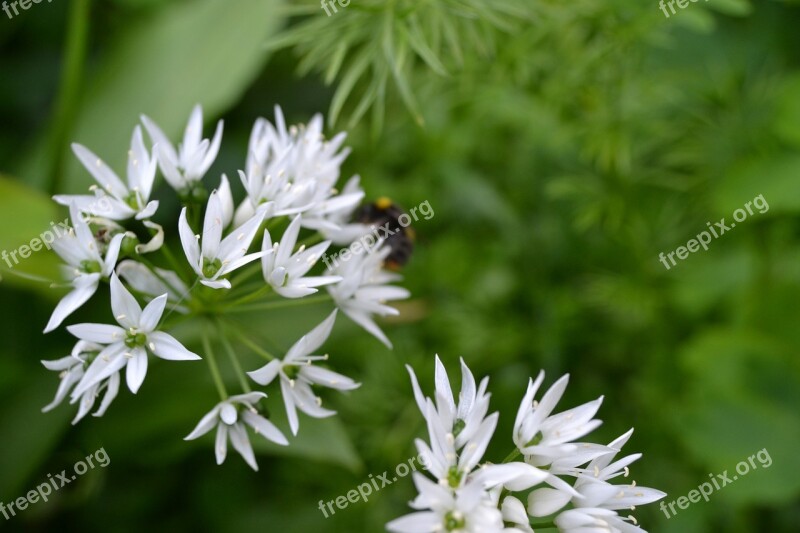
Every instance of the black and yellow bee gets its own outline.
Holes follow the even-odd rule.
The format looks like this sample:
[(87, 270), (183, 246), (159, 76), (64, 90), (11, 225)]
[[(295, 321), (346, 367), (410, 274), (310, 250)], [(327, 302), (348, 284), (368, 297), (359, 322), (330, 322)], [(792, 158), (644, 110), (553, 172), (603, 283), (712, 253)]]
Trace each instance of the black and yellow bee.
[[(410, 225), (411, 218), (406, 211), (396, 204), (389, 198), (381, 197), (374, 202), (363, 206), (354, 214), (354, 221), (360, 223), (378, 227), (379, 237), (383, 237), (386, 245), (392, 250), (384, 261), (385, 267), (394, 270), (398, 270), (408, 262), (412, 254), (416, 237), (414, 230)], [(400, 221), (404, 219), (408, 221), (405, 225)]]

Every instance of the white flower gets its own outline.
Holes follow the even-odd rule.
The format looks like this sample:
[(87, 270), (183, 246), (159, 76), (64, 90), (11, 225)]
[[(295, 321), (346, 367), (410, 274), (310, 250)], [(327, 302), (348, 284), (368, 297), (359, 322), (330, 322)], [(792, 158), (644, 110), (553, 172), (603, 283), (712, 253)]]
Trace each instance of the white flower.
[(534, 491), (529, 495), (529, 511), (532, 516), (546, 516), (559, 510), (571, 501), (575, 509), (563, 512), (556, 519), (556, 523), (563, 525), (566, 531), (578, 531), (589, 524), (612, 531), (630, 532), (643, 530), (627, 523), (637, 523), (633, 517), (618, 517), (616, 511), (624, 509), (633, 510), (637, 506), (651, 503), (663, 498), (666, 494), (655, 489), (637, 486), (635, 481), (628, 485), (614, 485), (606, 481), (620, 476), (628, 477), (629, 473), (628, 466), (640, 458), (642, 454), (633, 454), (611, 463), (633, 433), (632, 429), (608, 445), (609, 451), (592, 460), (585, 469), (581, 469), (574, 487), (580, 497), (570, 497), (563, 492), (547, 488)]
[(580, 449), (579, 445), (572, 442), (596, 429), (603, 422), (593, 419), (602, 402), (602, 396), (596, 400), (555, 415), (551, 415), (567, 386), (569, 377), (565, 375), (554, 384), (543, 396), (541, 402), (536, 402), (534, 398), (544, 379), (544, 372), (540, 372), (535, 381), (530, 379), (528, 389), (520, 405), (515, 422), (513, 436), (514, 442), (530, 464), (541, 466), (549, 465), (560, 458), (574, 454)]
[(104, 258), (100, 253), (98, 243), (88, 225), (80, 213), (77, 205), (73, 203), (69, 206), (73, 227), (69, 233), (62, 235), (51, 244), (54, 250), (67, 264), (62, 271), (74, 289), (61, 300), (54, 310), (44, 331), (47, 333), (59, 327), (64, 320), (95, 294), (101, 278), (107, 278), (113, 272), (125, 234), (121, 233), (114, 235), (109, 243)]
[(257, 209), (264, 209), (268, 218), (303, 213), (302, 225), (307, 228), (337, 230), (339, 226), (328, 219), (345, 209), (352, 208), (360, 202), (364, 195), (357, 187), (342, 194), (337, 193), (335, 186), (340, 174), (340, 166), (349, 153), (349, 149), (339, 150), (346, 136), (343, 132), (326, 142), (322, 132), (323, 124), (321, 115), (316, 115), (308, 125), (293, 126), (287, 129), (280, 107), (275, 108), (277, 128), (264, 119), (257, 120), (251, 135), (245, 172), (239, 173), (248, 196), (236, 212), (236, 220), (241, 221), (253, 215)]
[(268, 385), (279, 375), (282, 393), (292, 434), (296, 435), (299, 427), (297, 409), (314, 418), (322, 418), (334, 415), (335, 411), (326, 409), (321, 406), (321, 400), (315, 396), (311, 386), (317, 385), (338, 390), (351, 390), (361, 386), (351, 379), (335, 372), (313, 365), (314, 361), (327, 360), (328, 355), (311, 355), (323, 344), (330, 334), (335, 321), (336, 310), (328, 318), (303, 337), (290, 348), (283, 360), (274, 360), (258, 370), (247, 373), (253, 380), (262, 385)]
[(81, 380), (72, 393), (73, 400), (116, 372), (126, 368), (126, 378), (129, 389), (135, 394), (138, 390), (146, 375), (148, 364), (148, 351), (159, 358), (170, 360), (196, 360), (200, 357), (186, 349), (180, 342), (167, 333), (155, 331), (166, 306), (167, 298), (165, 294), (151, 301), (143, 310), (116, 276), (111, 276), (111, 305), (114, 316), (119, 326), (100, 324), (80, 324), (67, 327), (68, 331), (81, 340), (105, 345), (103, 349), (89, 366)]
[(337, 282), (342, 278), (338, 276), (317, 276), (303, 277), (313, 267), (330, 245), (330, 241), (322, 242), (306, 250), (302, 245), (297, 252), (292, 255), (299, 233), (301, 222), (299, 215), (290, 224), (284, 233), (280, 243), (273, 243), (269, 231), (265, 230), (262, 248), (265, 254), (262, 258), (262, 270), (265, 281), (271, 285), (278, 294), (287, 298), (299, 298), (318, 292), (317, 287)]
[[(484, 378), (477, 389), (474, 377), (462, 358), (460, 361), (462, 374), (461, 387), (458, 404), (455, 403), (447, 372), (438, 355), (435, 355), (435, 382), (436, 386), (435, 395), (436, 414), (440, 420), (443, 427), (455, 436), (455, 448), (460, 450), (476, 433), (488, 413), (490, 395), (486, 391), (488, 384), (488, 377)], [(411, 378), (415, 399), (424, 417), (427, 413), (427, 398), (423, 395), (416, 376), (412, 368), (406, 365)]]
[(166, 180), (176, 191), (186, 192), (202, 179), (216, 158), (219, 150), (223, 129), (223, 121), (219, 120), (213, 140), (202, 139), (203, 118), (202, 107), (198, 104), (193, 109), (183, 136), (183, 140), (176, 149), (158, 125), (148, 117), (143, 115), (141, 119), (151, 138), (156, 145), (159, 166)]
[(281, 431), (269, 420), (259, 415), (253, 404), (257, 403), (268, 395), (261, 392), (254, 392), (231, 397), (221, 402), (202, 418), (196, 427), (184, 440), (193, 440), (207, 433), (217, 427), (215, 450), (217, 464), (221, 465), (225, 460), (227, 453), (227, 441), (229, 437), (234, 448), (254, 471), (259, 471), (245, 425), (249, 426), (258, 434), (271, 441), (283, 446), (288, 445), (288, 441)]
[(408, 298), (410, 294), (408, 290), (387, 284), (402, 279), (399, 275), (387, 272), (382, 269), (383, 262), (391, 251), (390, 247), (382, 247), (359, 253), (353, 253), (349, 260), (340, 262), (333, 269), (329, 269), (327, 274), (341, 276), (343, 280), (327, 288), (339, 308), (350, 318), (390, 348), (393, 345), (373, 320), (372, 315), (387, 316), (395, 316), (400, 313), (394, 308), (389, 306), (384, 302)]
[(414, 473), (413, 478), (420, 494), (410, 505), (419, 511), (391, 521), (387, 526), (388, 530), (397, 533), (433, 533), (446, 532), (469, 533), (498, 533), (504, 530), (502, 514), (487, 491), (477, 484), (469, 484), (456, 491), (452, 491), (427, 479), (419, 473)]
[[(102, 350), (102, 346), (90, 342), (80, 341), (74, 347), (71, 355), (54, 361), (41, 361), (48, 370), (59, 372), (60, 382), (54, 400), (42, 409), (42, 412), (49, 412), (61, 403), (73, 387), (80, 381), (84, 374), (87, 362), (84, 358), (96, 356)], [(116, 396), (119, 388), (119, 373), (115, 372), (106, 380), (95, 385), (78, 397), (74, 398), (71, 403), (79, 402), (79, 411), (72, 422), (73, 425), (82, 419), (94, 405), (97, 396), (105, 389), (106, 393), (99, 409), (93, 415), (97, 417), (102, 416)]]
[(226, 215), (223, 199), (215, 190), (210, 196), (206, 210), (202, 237), (194, 234), (187, 220), (187, 209), (183, 208), (179, 221), (179, 232), (184, 252), (192, 268), (198, 275), (202, 284), (215, 289), (222, 288), (230, 289), (231, 285), (229, 280), (220, 278), (249, 263), (262, 257), (265, 252), (261, 252), (245, 255), (253, 240), (263, 220), (263, 213), (259, 212), (239, 228), (235, 229), (222, 240), (222, 236)]
[(140, 126), (135, 126), (132, 137), (127, 168), (127, 187), (120, 179), (102, 160), (87, 148), (79, 144), (72, 144), (73, 151), (84, 166), (91, 174), (99, 186), (95, 191), (95, 195), (54, 195), (54, 200), (63, 205), (77, 204), (80, 211), (113, 220), (126, 220), (134, 216), (138, 220), (148, 219), (154, 215), (158, 207), (158, 201), (150, 201), (156, 170), (156, 158), (152, 156), (145, 147)]

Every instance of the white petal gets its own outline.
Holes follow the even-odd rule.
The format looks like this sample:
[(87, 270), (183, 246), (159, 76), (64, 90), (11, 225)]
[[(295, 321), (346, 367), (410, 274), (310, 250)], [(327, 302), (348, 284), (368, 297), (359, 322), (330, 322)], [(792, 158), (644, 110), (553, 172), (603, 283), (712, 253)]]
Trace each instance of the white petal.
[(138, 326), (142, 332), (149, 333), (156, 329), (165, 309), (168, 297), (168, 294), (163, 294), (149, 302), (142, 312)]
[(277, 360), (272, 360), (260, 369), (247, 373), (253, 381), (261, 385), (267, 385), (274, 380), (281, 368), (281, 361)]
[(224, 462), (227, 454), (227, 444), (228, 426), (221, 423), (217, 425), (217, 430), (215, 446), (215, 452), (217, 463), (219, 466)]
[(245, 428), (242, 424), (238, 423), (230, 427), (229, 432), (230, 439), (233, 446), (245, 460), (247, 463), (253, 470), (258, 471), (258, 467), (255, 458), (254, 453)]
[(75, 288), (63, 298), (56, 307), (52, 314), (44, 331), (45, 334), (58, 328), (65, 319), (92, 297), (95, 293), (98, 287), (100, 275), (96, 274), (81, 275), (73, 281)]
[(170, 360), (200, 360), (200, 356), (186, 349), (182, 344), (169, 334), (157, 331), (148, 334), (148, 344), (153, 354), (163, 359)]
[(104, 344), (112, 344), (124, 340), (126, 333), (124, 329), (115, 325), (86, 323), (68, 326), (67, 329), (72, 335), (82, 340)]
[(148, 359), (146, 351), (140, 347), (138, 347), (133, 349), (131, 353), (132, 355), (126, 367), (126, 378), (128, 386), (132, 393), (136, 394), (141, 386), (146, 376), (148, 364)]
[[(111, 305), (115, 320), (126, 329), (139, 327), (142, 310), (135, 298), (124, 286), (115, 273), (110, 278), (111, 298)], [(95, 341), (99, 343), (104, 341)]]
[(246, 410), (242, 416), (245, 422), (253, 428), (257, 433), (262, 435), (267, 439), (280, 445), (288, 445), (288, 441), (281, 431), (270, 421), (261, 416)]
[(219, 420), (218, 414), (220, 408), (216, 407), (204, 416), (193, 430), (184, 440), (192, 440), (196, 439), (212, 430), (217, 424)]
[(119, 390), (120, 380), (120, 376), (119, 372), (114, 372), (108, 380), (106, 392), (101, 403), (101, 405), (93, 415), (95, 417), (99, 417), (103, 416), (117, 395)]
[(532, 491), (528, 497), (528, 512), (531, 516), (538, 517), (545, 517), (556, 512), (568, 504), (572, 496), (559, 490), (545, 487)]
[(213, 191), (210, 196), (206, 210), (203, 228), (202, 243), (202, 258), (212, 260), (217, 259), (221, 240), (223, 225), (223, 211), (222, 204), (217, 191)]
[(187, 218), (186, 208), (183, 208), (179, 218), (179, 232), (183, 249), (186, 257), (190, 265), (196, 273), (201, 274), (200, 253), (200, 247), (196, 237), (188, 223)]

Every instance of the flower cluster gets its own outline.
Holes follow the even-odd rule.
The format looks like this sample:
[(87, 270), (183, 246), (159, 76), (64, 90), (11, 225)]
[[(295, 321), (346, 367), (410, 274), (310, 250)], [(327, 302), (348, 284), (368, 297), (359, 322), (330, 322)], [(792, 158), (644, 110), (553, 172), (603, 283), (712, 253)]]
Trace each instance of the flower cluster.
[[(435, 377), (436, 385), (434, 399), (424, 397), (412, 368), (408, 367), (417, 404), (426, 420), (429, 442), (418, 439), (415, 444), (433, 480), (419, 473), (413, 475), (419, 494), (410, 505), (417, 511), (388, 523), (387, 530), (400, 533), (451, 532), (491, 533), (495, 532), (532, 533), (535, 528), (556, 528), (560, 531), (577, 533), (592, 532), (632, 533), (641, 531), (632, 515), (621, 516), (618, 511), (633, 511), (636, 506), (654, 502), (665, 496), (663, 492), (631, 483), (617, 484), (608, 482), (616, 477), (629, 477), (628, 465), (640, 458), (641, 454), (629, 455), (620, 459), (615, 458), (632, 434), (633, 429), (607, 445), (577, 442), (602, 423), (594, 418), (603, 398), (559, 413), (554, 411), (567, 386), (568, 376), (562, 376), (538, 401), (534, 399), (545, 377), (543, 372), (530, 382), (517, 414), (513, 431), (515, 449), (502, 464), (481, 463), (483, 456), (496, 428), (498, 413), (489, 414), (488, 377), (477, 386), (470, 369), (461, 361), (462, 381), (461, 391), (456, 404), (445, 368), (437, 356)], [(520, 499), (527, 492), (526, 504)], [(549, 521), (534, 524), (532, 520)]]
[[(70, 290), (54, 310), (44, 332), (54, 331), (108, 283), (114, 324), (75, 324), (66, 329), (79, 340), (69, 356), (42, 364), (60, 374), (60, 383), (54, 401), (43, 409), (53, 409), (67, 398), (80, 405), (74, 424), (89, 414), (100, 395), (103, 400), (93, 415), (102, 417), (118, 394), (123, 371), (128, 390), (135, 394), (142, 388), (152, 357), (171, 361), (206, 360), (221, 400), (186, 439), (195, 439), (216, 427), (216, 456), (219, 463), (225, 459), (228, 439), (251, 467), (258, 469), (246, 427), (271, 441), (287, 446), (287, 438), (258, 408), (266, 393), (251, 390), (251, 382), (266, 386), (278, 377), (292, 435), (299, 433), (298, 411), (319, 419), (336, 413), (322, 407), (313, 387), (352, 390), (359, 384), (322, 366), (329, 358), (315, 353), (330, 335), (339, 309), (390, 348), (391, 344), (374, 318), (398, 313), (385, 302), (409, 297), (407, 290), (390, 284), (400, 277), (384, 270), (383, 260), (391, 249), (381, 241), (333, 269), (323, 269), (318, 261), (330, 246), (348, 246), (370, 229), (351, 220), (365, 195), (355, 175), (340, 192), (336, 187), (348, 150), (342, 148), (345, 133), (325, 140), (321, 115), (305, 125), (287, 127), (280, 108), (276, 108), (275, 124), (258, 118), (253, 129), (243, 170), (238, 171), (246, 196), (236, 205), (228, 177), (222, 174), (217, 188), (209, 192), (203, 181), (219, 152), (224, 124), (219, 121), (212, 139), (203, 138), (203, 112), (198, 105), (192, 112), (181, 143), (175, 146), (155, 122), (144, 115), (132, 135), (125, 180), (85, 146), (74, 144), (73, 152), (96, 182), (87, 195), (57, 195), (55, 201), (69, 208), (72, 224), (70, 231), (52, 244), (65, 264), (62, 270)], [(257, 313), (286, 306), (329, 301), (335, 307), (326, 320), (303, 337), (280, 358), (264, 349), (264, 333), (249, 331), (231, 318), (238, 313)], [(166, 226), (156, 197), (158, 169), (168, 185), (183, 204), (176, 222)], [(195, 318), (203, 335), (202, 357), (167, 332), (176, 323)], [(217, 342), (228, 354), (243, 393), (230, 396), (213, 351)], [(235, 343), (269, 362), (246, 375)]]

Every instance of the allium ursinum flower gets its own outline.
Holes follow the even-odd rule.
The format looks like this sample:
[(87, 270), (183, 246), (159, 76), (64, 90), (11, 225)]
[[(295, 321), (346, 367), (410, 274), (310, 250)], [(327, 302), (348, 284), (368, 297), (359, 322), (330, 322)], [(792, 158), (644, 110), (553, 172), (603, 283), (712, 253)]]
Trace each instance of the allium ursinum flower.
[(623, 510), (634, 511), (636, 506), (654, 502), (664, 497), (666, 493), (650, 488), (637, 486), (635, 482), (626, 485), (612, 484), (607, 481), (620, 476), (629, 477), (628, 466), (640, 458), (642, 454), (633, 454), (611, 463), (633, 433), (632, 429), (608, 445), (609, 451), (592, 460), (585, 469), (579, 470), (574, 488), (580, 494), (579, 498), (573, 497), (561, 491), (547, 488), (538, 489), (529, 495), (530, 506), (528, 510), (531, 516), (547, 516), (556, 512), (571, 502), (575, 509), (565, 511), (556, 518), (556, 524), (564, 524), (567, 531), (571, 527), (577, 530), (591, 523), (596, 527), (605, 527), (611, 531), (641, 531), (641, 529), (626, 522), (637, 522), (632, 516), (622, 517), (616, 516), (616, 511)]
[(530, 464), (541, 466), (549, 465), (560, 458), (574, 455), (580, 449), (580, 445), (573, 442), (596, 429), (602, 422), (593, 418), (602, 403), (603, 397), (583, 405), (555, 415), (551, 414), (564, 393), (569, 379), (568, 375), (563, 376), (544, 394), (540, 402), (535, 401), (536, 394), (544, 379), (544, 372), (540, 372), (536, 380), (530, 380), (528, 389), (519, 407), (514, 427), (514, 442)]
[(335, 187), (340, 175), (340, 166), (349, 153), (349, 149), (339, 150), (346, 136), (343, 132), (326, 142), (322, 132), (323, 122), (321, 115), (316, 115), (308, 125), (292, 126), (287, 130), (281, 108), (275, 107), (276, 128), (263, 118), (257, 121), (251, 134), (246, 171), (239, 174), (248, 196), (236, 212), (236, 219), (238, 223), (252, 216), (257, 209), (265, 209), (267, 218), (303, 213), (302, 225), (307, 228), (337, 230), (339, 226), (328, 219), (344, 209), (354, 208), (365, 195), (359, 187), (349, 189), (346, 193), (338, 194)]
[[(243, 177), (247, 195), (237, 209), (228, 178), (223, 174), (218, 188), (209, 195), (201, 179), (217, 155), (222, 131), (221, 121), (213, 140), (202, 140), (202, 110), (194, 108), (182, 142), (176, 150), (158, 127), (146, 117), (142, 119), (154, 143), (151, 156), (144, 144), (141, 128), (134, 129), (126, 185), (89, 150), (76, 145), (75, 152), (99, 183), (94, 196), (56, 197), (65, 204), (69, 199), (74, 228), (52, 245), (67, 264), (63, 269), (73, 289), (56, 307), (45, 331), (53, 330), (96, 293), (100, 282), (109, 281), (113, 315), (117, 324), (77, 324), (67, 329), (79, 339), (70, 357), (44, 362), (46, 368), (59, 372), (61, 379), (53, 401), (44, 408), (48, 412), (68, 398), (79, 405), (74, 423), (86, 416), (103, 399), (94, 416), (102, 416), (118, 393), (123, 371), (129, 389), (136, 393), (145, 379), (150, 356), (175, 360), (200, 359), (177, 339), (163, 332), (182, 321), (201, 335), (208, 370), (221, 401), (192, 434), (192, 438), (217, 426), (219, 462), (227, 451), (227, 436), (251, 467), (257, 467), (245, 428), (247, 424), (273, 441), (287, 445), (283, 434), (253, 408), (264, 393), (251, 391), (239, 357), (244, 349), (274, 362), (252, 374), (257, 381), (266, 384), (278, 378), (292, 433), (298, 433), (298, 410), (318, 419), (336, 414), (322, 406), (312, 387), (352, 390), (360, 384), (316, 363), (329, 357), (314, 354), (330, 334), (337, 308), (326, 320), (298, 341), (280, 361), (262, 348), (276, 322), (261, 314), (259, 331), (237, 325), (230, 317), (240, 313), (268, 313), (287, 304), (283, 298), (295, 298), (294, 306), (333, 298), (301, 298), (344, 280), (340, 275), (324, 273), (316, 262), (331, 244), (320, 232), (352, 231), (349, 220), (364, 194), (357, 177), (349, 181), (341, 195), (335, 188), (347, 150), (342, 148), (344, 133), (327, 142), (322, 138), (322, 117), (315, 117), (309, 126), (287, 128), (279, 109), (276, 128), (262, 120), (255, 126)], [(371, 314), (396, 314), (381, 301), (409, 295), (405, 290), (381, 285), (395, 278), (379, 271), (384, 255), (361, 265), (337, 296), (350, 315), (371, 322)], [(158, 204), (149, 198), (154, 189), (155, 172), (159, 166), (174, 189), (183, 208), (177, 220), (162, 226), (147, 220)], [(223, 372), (215, 354), (215, 340), (227, 353), (231, 372)], [(234, 375), (245, 395), (228, 394), (227, 376)], [(301, 228), (319, 230), (304, 241), (317, 243), (307, 249), (298, 240)], [(492, 478), (475, 476), (483, 487), (510, 473), (498, 470)], [(173, 249), (178, 240), (190, 269)], [(201, 235), (196, 235), (191, 226), (200, 226), (203, 214)], [(261, 240), (261, 227), (269, 227)]]
[(343, 278), (336, 276), (305, 276), (308, 272), (314, 266), (330, 245), (330, 240), (315, 245), (308, 249), (303, 245), (293, 255), (301, 225), (301, 216), (296, 216), (285, 231), (280, 242), (273, 243), (269, 231), (265, 230), (262, 248), (265, 254), (262, 258), (262, 271), (265, 281), (271, 285), (275, 292), (287, 298), (300, 298), (318, 292), (317, 287), (337, 282)]
[[(410, 505), (420, 511), (388, 523), (389, 531), (469, 531), (517, 533), (533, 533), (530, 519), (554, 515), (570, 503), (572, 507), (557, 514), (549, 527), (572, 533), (633, 533), (642, 531), (632, 516), (622, 517), (616, 511), (658, 501), (665, 493), (634, 484), (617, 485), (607, 482), (616, 477), (628, 475), (628, 465), (640, 458), (640, 453), (613, 462), (616, 455), (631, 435), (632, 430), (606, 446), (588, 443), (571, 443), (599, 425), (593, 417), (601, 400), (555, 415), (551, 414), (566, 388), (567, 376), (559, 380), (537, 404), (533, 399), (544, 378), (541, 372), (535, 382), (531, 381), (518, 413), (513, 434), (513, 441), (517, 448), (502, 464), (480, 464), (495, 424), (487, 424), (497, 413), (486, 418), (483, 405), (478, 412), (483, 422), (459, 451), (454, 433), (447, 433), (446, 428), (459, 428), (466, 432), (467, 423), (452, 422), (457, 412), (468, 418), (480, 398), (489, 401), (482, 381), (481, 393), (475, 393), (475, 380), (462, 360), (462, 392), (457, 406), (453, 400), (450, 384), (443, 366), (436, 358), (436, 403), (422, 394), (414, 374), (410, 371), (416, 400), (425, 416), (431, 441), (430, 447), (418, 439), (417, 444), (426, 469), (438, 479), (438, 484), (415, 473), (415, 483), (421, 495)], [(524, 453), (526, 462), (508, 462)], [(544, 482), (552, 487), (528, 490)], [(520, 493), (527, 493), (527, 508), (523, 503)], [(574, 486), (561, 477), (575, 478)], [(500, 514), (499, 522), (494, 517), (496, 512)]]
[[(464, 360), (460, 359), (462, 378), (458, 404), (455, 403), (447, 372), (438, 355), (435, 355), (435, 413), (441, 422), (443, 428), (455, 437), (454, 447), (459, 450), (477, 433), (488, 412), (490, 395), (486, 391), (488, 384), (488, 377), (484, 378), (477, 389), (474, 377)], [(414, 371), (410, 366), (406, 364), (406, 368), (410, 375), (415, 399), (422, 414), (427, 417), (427, 404), (428, 400), (423, 394)]]
[(119, 325), (91, 324), (80, 324), (67, 327), (68, 331), (81, 340), (103, 345), (103, 349), (89, 366), (81, 380), (72, 392), (73, 399), (81, 395), (111, 375), (125, 368), (128, 387), (135, 394), (144, 380), (148, 366), (148, 352), (160, 358), (168, 360), (197, 360), (201, 357), (189, 351), (171, 335), (156, 330), (163, 314), (167, 300), (166, 294), (154, 299), (143, 310), (136, 300), (120, 281), (116, 275), (112, 275), (110, 283), (111, 289), (111, 306), (115, 319)]
[(313, 355), (322, 345), (331, 333), (336, 317), (335, 309), (325, 320), (293, 345), (282, 360), (273, 360), (261, 368), (248, 374), (254, 381), (262, 385), (267, 385), (279, 376), (281, 389), (292, 433), (296, 436), (299, 426), (297, 409), (314, 418), (324, 418), (336, 414), (336, 412), (322, 407), (320, 399), (315, 396), (311, 386), (315, 385), (343, 391), (358, 388), (360, 384), (347, 377), (327, 369), (314, 365), (314, 362), (328, 359), (328, 355)]
[(479, 484), (471, 484), (454, 491), (435, 483), (418, 473), (414, 473), (413, 478), (419, 494), (410, 505), (419, 511), (397, 519), (387, 524), (387, 529), (392, 532), (401, 533), (437, 533), (444, 532), (469, 533), (504, 532), (503, 516), (487, 492)]
[(46, 333), (53, 331), (69, 316), (95, 294), (101, 279), (108, 278), (113, 271), (118, 259), (121, 245), (125, 235), (121, 233), (114, 235), (106, 247), (104, 257), (101, 251), (101, 243), (97, 240), (78, 209), (77, 205), (73, 203), (69, 208), (73, 226), (70, 232), (59, 236), (52, 244), (53, 249), (68, 264), (62, 267), (63, 276), (69, 280), (73, 290), (62, 299), (54, 310), (44, 331)]
[(54, 195), (54, 200), (62, 205), (70, 205), (75, 203), (82, 212), (112, 220), (125, 220), (135, 217), (138, 221), (152, 217), (157, 210), (159, 202), (150, 200), (156, 173), (156, 158), (151, 156), (144, 144), (141, 130), (138, 125), (133, 132), (127, 167), (127, 185), (123, 183), (114, 171), (96, 155), (81, 144), (72, 144), (72, 150), (100, 187), (95, 187), (95, 195)]
[(148, 117), (143, 115), (141, 119), (155, 145), (158, 163), (165, 178), (172, 188), (185, 195), (189, 195), (204, 176), (217, 157), (221, 141), (223, 129), (223, 121), (219, 120), (213, 140), (202, 139), (203, 119), (202, 106), (196, 105), (193, 109), (184, 133), (183, 139), (176, 149), (158, 125)]
[(406, 299), (410, 296), (409, 290), (388, 284), (403, 279), (399, 275), (386, 271), (383, 267), (383, 262), (392, 250), (384, 245), (378, 245), (374, 248), (358, 253), (352, 253), (348, 261), (343, 259), (326, 271), (326, 275), (336, 275), (341, 277), (343, 281), (327, 287), (337, 306), (347, 316), (390, 348), (392, 344), (373, 319), (372, 315), (387, 316), (395, 316), (400, 313), (393, 307), (386, 305), (387, 301)]
[[(48, 412), (60, 404), (75, 385), (81, 380), (84, 375), (87, 364), (86, 358), (96, 356), (104, 347), (90, 342), (80, 341), (75, 345), (71, 355), (54, 361), (41, 361), (48, 370), (59, 371), (60, 381), (54, 400), (42, 409), (42, 412)], [(118, 393), (120, 379), (119, 372), (115, 372), (107, 379), (94, 385), (81, 395), (72, 399), (71, 403), (79, 402), (79, 410), (71, 424), (75, 424), (79, 421), (91, 410), (100, 392), (105, 392), (100, 408), (93, 415), (98, 417), (102, 416)]]
[(199, 277), (202, 284), (213, 289), (231, 289), (230, 281), (222, 277), (261, 257), (266, 253), (261, 252), (245, 255), (262, 223), (264, 217), (262, 212), (258, 212), (249, 220), (239, 227), (234, 229), (223, 239), (222, 237), (226, 212), (221, 194), (214, 190), (209, 198), (204, 221), (202, 236), (194, 234), (187, 220), (187, 209), (183, 207), (179, 222), (179, 229), (182, 246), (188, 262)]
[(196, 427), (184, 440), (192, 440), (204, 435), (216, 427), (216, 436), (215, 453), (218, 466), (224, 462), (227, 454), (227, 442), (229, 437), (234, 448), (244, 459), (253, 470), (258, 471), (258, 466), (256, 462), (254, 452), (248, 436), (246, 426), (248, 426), (268, 440), (283, 446), (288, 445), (288, 441), (281, 431), (271, 422), (260, 415), (254, 405), (267, 395), (261, 392), (253, 392), (231, 397), (221, 402), (202, 418)]

